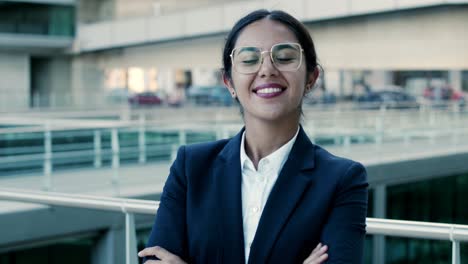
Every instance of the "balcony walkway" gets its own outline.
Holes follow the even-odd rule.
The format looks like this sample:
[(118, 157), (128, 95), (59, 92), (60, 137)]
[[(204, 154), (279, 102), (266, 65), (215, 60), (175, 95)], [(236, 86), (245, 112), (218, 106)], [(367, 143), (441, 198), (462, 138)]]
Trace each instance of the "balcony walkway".
[[(58, 192), (105, 196), (136, 197), (161, 193), (168, 174), (170, 162), (158, 162), (156, 163), (122, 165), (119, 169), (105, 168), (88, 168), (65, 171), (53, 172), (51, 181), (52, 191)], [(468, 149), (468, 141), (463, 139), (467, 137), (460, 136), (458, 139), (453, 137), (440, 137), (435, 141), (429, 138), (425, 139), (414, 140), (408, 143), (402, 142), (375, 144), (354, 144), (347, 146), (338, 146), (325, 148), (334, 154), (354, 159), (362, 163), (367, 167), (380, 166), (386, 164), (397, 164), (401, 162), (408, 162), (443, 157), (453, 156), (451, 168), (467, 171)], [(0, 185), (4, 188), (17, 188), (31, 190), (41, 190), (45, 179), (41, 173), (25, 176), (12, 176), (0, 178)], [(0, 213), (12, 212), (18, 210), (32, 209), (41, 205), (22, 204), (7, 202), (0, 202)], [(369, 174), (369, 181), (371, 185), (383, 181), (378, 175)], [(392, 182), (399, 181), (404, 182), (416, 179), (405, 179), (397, 176), (388, 181)], [(418, 180), (426, 176), (421, 175)], [(444, 164), (439, 164), (442, 169)]]

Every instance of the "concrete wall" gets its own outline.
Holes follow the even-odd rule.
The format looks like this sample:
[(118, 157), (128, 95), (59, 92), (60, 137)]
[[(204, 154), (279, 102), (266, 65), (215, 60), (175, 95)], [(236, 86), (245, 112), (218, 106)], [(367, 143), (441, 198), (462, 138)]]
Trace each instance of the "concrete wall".
[[(197, 8), (204, 8), (210, 5), (219, 4), (220, 0), (140, 0), (136, 1), (120, 0), (80, 0), (78, 3), (78, 19), (80, 23), (91, 23), (114, 20), (126, 20), (134, 18), (157, 16), (165, 14), (169, 14), (180, 11)], [(230, 0), (223, 0), (224, 3), (233, 2), (246, 2), (248, 1)]]
[[(461, 7), (448, 7), (418, 10), (388, 14), (358, 17), (337, 20), (312, 23), (308, 25), (316, 44), (319, 59), (324, 68), (329, 69), (407, 70), (468, 69), (468, 28), (464, 25), (468, 24), (468, 6)], [(174, 67), (208, 67), (219, 68), (221, 64), (221, 54), (224, 34), (220, 34), (219, 37), (199, 38), (194, 39), (190, 38), (164, 43), (122, 48), (117, 58), (109, 58), (108, 53), (94, 53), (97, 58), (106, 57), (103, 62), (113, 64), (156, 65), (162, 65)], [(123, 35), (115, 40), (122, 44), (131, 43), (132, 39), (136, 41), (139, 37), (136, 33), (121, 39)], [(172, 33), (178, 34), (175, 29), (170, 32), (163, 28), (158, 31), (159, 36), (166, 35), (169, 39)], [(198, 34), (216, 29), (200, 28)], [(134, 33), (142, 28), (135, 25)], [(99, 39), (92, 40), (97, 44)], [(179, 21), (174, 17), (174, 22)]]
[(99, 57), (89, 54), (73, 58), (71, 65), (71, 78), (70, 87), (72, 99), (72, 103), (71, 106), (84, 107), (92, 107), (101, 106), (104, 102), (103, 94), (104, 92), (103, 87), (106, 67), (102, 67), (99, 61)]
[(347, 19), (310, 24), (309, 28), (316, 41), (319, 58), (326, 68), (345, 69), (369, 69), (408, 70), (415, 69), (419, 70), (428, 69), (468, 69), (468, 30), (466, 26), (468, 22), (468, 6), (458, 6), (418, 10), (371, 16), (356, 17)]
[(0, 110), (2, 112), (6, 112), (16, 110), (23, 110), (28, 108), (30, 97), (29, 91), (30, 85), (30, 63), (28, 54), (14, 53), (5, 53), (0, 51)]

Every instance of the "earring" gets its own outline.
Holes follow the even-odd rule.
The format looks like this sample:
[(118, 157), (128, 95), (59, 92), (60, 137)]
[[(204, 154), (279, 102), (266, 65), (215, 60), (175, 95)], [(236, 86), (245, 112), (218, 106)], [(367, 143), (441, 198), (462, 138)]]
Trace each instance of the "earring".
[(236, 98), (236, 94), (233, 90), (232, 95), (233, 96), (231, 97)]

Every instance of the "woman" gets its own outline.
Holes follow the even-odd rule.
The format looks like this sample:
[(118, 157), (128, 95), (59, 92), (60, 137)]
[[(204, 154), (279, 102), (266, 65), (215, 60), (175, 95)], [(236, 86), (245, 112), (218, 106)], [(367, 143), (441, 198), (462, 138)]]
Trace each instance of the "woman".
[(214, 142), (181, 147), (164, 188), (154, 226), (146, 249), (139, 253), (140, 257), (157, 256), (162, 262), (148, 260), (147, 263), (319, 263), (328, 258), (329, 263), (362, 263), (367, 203), (367, 186), (365, 169), (361, 164), (332, 155), (310, 141), (300, 125), (303, 98), (313, 87), (319, 74), (314, 44), (308, 32), (303, 25), (289, 14), (279, 11), (258, 10), (249, 14), (236, 23), (226, 41), (223, 57), (225, 85), (240, 105), (245, 127), (233, 138)]

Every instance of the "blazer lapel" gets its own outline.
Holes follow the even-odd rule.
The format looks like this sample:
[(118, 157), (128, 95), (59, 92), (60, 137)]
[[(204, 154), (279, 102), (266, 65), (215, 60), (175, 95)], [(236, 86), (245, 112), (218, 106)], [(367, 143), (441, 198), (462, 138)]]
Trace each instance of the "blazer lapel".
[(237, 135), (228, 142), (218, 157), (217, 164), (214, 171), (216, 178), (218, 188), (218, 192), (217, 196), (220, 202), (219, 207), (221, 219), (221, 239), (223, 247), (222, 263), (245, 263), (244, 240), (242, 217), (241, 184), (240, 151), (240, 146), (242, 134), (244, 130), (243, 128)]
[(313, 145), (301, 127), (288, 159), (284, 165), (272, 190), (267, 201), (264, 209), (252, 244), (248, 263), (267, 263), (275, 242), (283, 227), (287, 222), (301, 198), (303, 193), (309, 185), (311, 180), (305, 171), (314, 168), (314, 156)]

